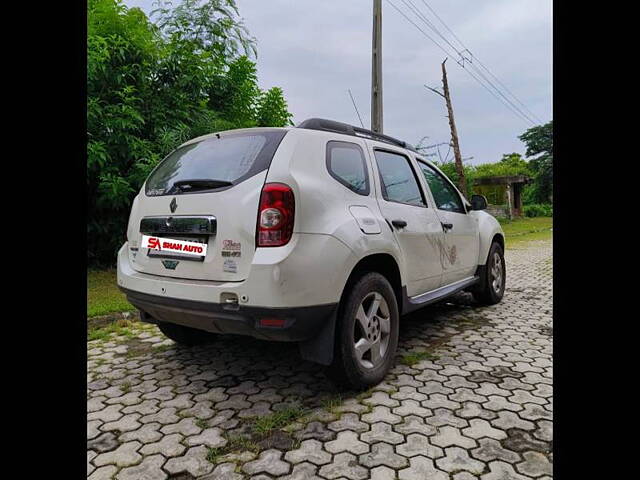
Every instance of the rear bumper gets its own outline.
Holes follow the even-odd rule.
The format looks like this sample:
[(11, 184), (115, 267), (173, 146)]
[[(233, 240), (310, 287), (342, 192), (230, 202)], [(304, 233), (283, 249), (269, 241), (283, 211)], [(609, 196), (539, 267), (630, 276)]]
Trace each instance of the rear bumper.
[[(171, 298), (138, 292), (119, 287), (126, 295), (129, 302), (141, 311), (142, 320), (151, 323), (168, 322), (215, 333), (246, 335), (261, 339), (279, 341), (303, 341), (314, 337), (333, 313), (337, 305), (333, 304), (292, 308), (277, 308), (222, 304)], [(283, 327), (268, 327), (259, 325), (262, 318), (276, 318), (285, 320)]]

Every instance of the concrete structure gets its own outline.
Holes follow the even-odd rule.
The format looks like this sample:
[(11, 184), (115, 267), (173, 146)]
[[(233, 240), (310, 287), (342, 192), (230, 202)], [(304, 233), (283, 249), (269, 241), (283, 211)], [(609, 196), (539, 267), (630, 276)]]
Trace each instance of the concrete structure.
[[(494, 216), (505, 216), (510, 219), (514, 217), (522, 216), (522, 204), (521, 197), (523, 186), (531, 182), (531, 178), (525, 175), (513, 175), (511, 176), (502, 176), (479, 178), (474, 181), (475, 192), (487, 196), (490, 207), (487, 211)], [(494, 196), (487, 195), (485, 187), (501, 187), (503, 188), (493, 189)]]

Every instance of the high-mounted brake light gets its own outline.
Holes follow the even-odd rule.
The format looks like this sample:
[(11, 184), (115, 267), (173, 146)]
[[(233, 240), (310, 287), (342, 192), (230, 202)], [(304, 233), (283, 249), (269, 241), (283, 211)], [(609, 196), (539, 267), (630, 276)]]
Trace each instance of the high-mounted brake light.
[(291, 238), (293, 230), (295, 213), (295, 203), (293, 191), (288, 185), (280, 183), (268, 183), (264, 185), (261, 194), (258, 213), (256, 240), (257, 247), (267, 247), (282, 246), (287, 244)]

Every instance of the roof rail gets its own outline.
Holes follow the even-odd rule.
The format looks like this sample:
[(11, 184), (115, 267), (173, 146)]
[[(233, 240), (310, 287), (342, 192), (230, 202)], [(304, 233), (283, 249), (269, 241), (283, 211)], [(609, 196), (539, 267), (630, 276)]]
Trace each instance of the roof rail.
[(412, 145), (398, 139), (363, 128), (332, 120), (317, 118), (310, 118), (299, 123), (296, 128), (336, 132), (337, 133), (371, 139), (380, 141), (395, 145), (419, 153)]

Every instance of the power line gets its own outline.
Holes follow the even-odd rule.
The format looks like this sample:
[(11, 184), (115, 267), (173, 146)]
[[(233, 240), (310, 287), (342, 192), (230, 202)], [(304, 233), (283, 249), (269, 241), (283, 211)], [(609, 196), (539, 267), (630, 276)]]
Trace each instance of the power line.
[[(422, 0), (422, 2), (456, 40), (463, 47), (463, 52), (466, 50), (473, 59), (493, 78), (524, 108), (540, 123), (544, 122), (532, 112), (512, 91), (479, 60), (461, 40), (436, 12), (429, 4), (426, 0)], [(464, 58), (462, 54), (459, 55)]]
[[(536, 124), (532, 120), (528, 119), (526, 115), (522, 114), (517, 107), (516, 107), (507, 99), (507, 104), (473, 74), (460, 63), (458, 64), (475, 80), (493, 96), (502, 103), (518, 117), (527, 123)], [(390, 0), (386, 1), (410, 23), (444, 52), (448, 56), (456, 57), (449, 52), (441, 45), (430, 36), (412, 20)], [(460, 53), (455, 48), (456, 53)]]
[[(411, 10), (430, 28), (452, 48), (458, 55), (462, 59), (462, 63), (458, 62), (461, 67), (466, 69), (464, 62), (465, 58), (462, 51), (460, 51), (452, 44), (442, 34), (422, 13), (411, 0), (401, 0), (404, 4), (406, 6)], [(486, 82), (489, 85), (506, 101), (510, 104), (512, 108), (516, 110), (529, 122), (535, 126), (536, 122), (518, 107), (502, 93), (498, 87), (473, 65), (472, 61), (468, 61), (476, 71), (477, 74), (481, 76)], [(458, 40), (465, 48), (464, 44)], [(467, 49), (470, 55), (472, 53)], [(440, 22), (444, 23), (440, 18)], [(452, 30), (447, 27), (448, 30)]]

